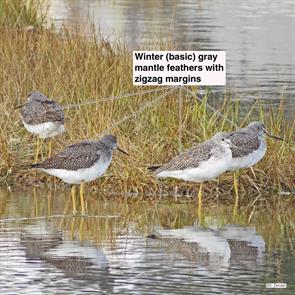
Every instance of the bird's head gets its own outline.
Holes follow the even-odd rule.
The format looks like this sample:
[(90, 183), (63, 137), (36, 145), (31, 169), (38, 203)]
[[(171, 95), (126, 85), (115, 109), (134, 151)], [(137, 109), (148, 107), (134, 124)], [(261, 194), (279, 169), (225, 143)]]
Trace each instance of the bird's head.
[(101, 140), (102, 143), (106, 146), (112, 150), (114, 150), (116, 149), (121, 152), (127, 155), (129, 155), (128, 153), (123, 150), (118, 146), (116, 137), (114, 135), (108, 134), (109, 135), (105, 135)]
[(283, 139), (277, 136), (275, 136), (267, 132), (265, 125), (261, 122), (257, 121), (255, 121), (251, 123), (247, 126), (247, 128), (256, 133), (260, 136), (263, 137), (268, 136), (275, 139), (279, 140), (283, 140)]
[(211, 139), (211, 140), (217, 144), (222, 146), (225, 147), (231, 147), (232, 145), (230, 138), (230, 135), (227, 133), (223, 132), (219, 132), (215, 134)]
[(46, 96), (39, 91), (36, 91), (29, 93), (27, 97), (27, 101), (29, 102), (30, 101), (41, 101), (39, 102), (46, 101), (48, 98)]

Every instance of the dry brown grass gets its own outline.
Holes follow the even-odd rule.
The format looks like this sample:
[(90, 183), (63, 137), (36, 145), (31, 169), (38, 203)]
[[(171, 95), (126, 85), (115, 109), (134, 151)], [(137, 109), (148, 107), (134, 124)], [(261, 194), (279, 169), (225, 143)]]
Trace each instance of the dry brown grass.
[[(105, 41), (99, 41), (95, 38), (64, 30), (58, 33), (43, 29), (32, 32), (23, 30), (2, 28), (0, 34), (0, 50), (1, 54), (0, 75), (1, 114), (0, 121), (1, 128), (0, 135), (0, 174), (2, 183), (19, 183), (24, 184), (37, 183), (60, 184), (58, 180), (49, 176), (24, 169), (27, 164), (32, 163), (36, 139), (25, 130), (21, 124), (18, 112), (13, 110), (14, 106), (24, 101), (27, 94), (33, 90), (40, 90), (48, 96), (56, 99), (63, 105), (82, 103), (91, 99), (95, 99), (144, 90), (149, 88), (133, 87), (132, 82), (132, 53), (122, 44), (111, 45)], [(206, 109), (205, 101), (201, 104), (182, 91), (180, 100), (178, 91), (168, 96), (160, 103), (146, 110), (138, 116), (120, 125), (111, 132), (118, 136), (120, 145), (130, 153), (130, 159), (116, 153), (111, 167), (105, 177), (91, 184), (92, 191), (96, 189), (115, 192), (164, 193), (174, 192), (176, 186), (180, 194), (193, 193), (196, 185), (175, 181), (158, 181), (146, 169), (149, 165), (165, 162), (183, 149), (208, 138), (218, 131), (233, 130), (234, 126), (228, 123), (216, 114)], [(277, 190), (294, 190), (295, 182), (294, 152), (291, 148), (294, 137), (294, 122), (286, 121), (284, 115), (285, 108), (283, 101), (279, 108), (267, 111), (257, 102), (248, 114), (243, 113), (238, 103), (225, 95), (218, 107), (232, 121), (242, 126), (253, 120), (262, 119), (271, 133), (283, 135), (289, 143), (268, 140), (268, 151), (264, 159), (255, 168), (256, 179), (248, 170), (241, 177), (240, 192), (248, 198), (260, 191), (262, 193)], [(147, 94), (110, 102), (99, 103), (66, 110), (66, 134), (55, 138), (54, 151), (58, 151), (68, 144), (81, 140), (91, 138), (128, 114), (155, 98), (157, 94)], [(218, 184), (211, 182), (205, 187), (205, 195), (209, 197), (219, 195), (221, 199), (232, 191), (232, 173), (221, 175)], [(42, 150), (46, 153), (46, 143)]]
[(26, 28), (30, 26), (36, 27), (42, 27), (47, 20), (48, 2), (47, 0), (0, 0), (0, 25), (8, 27), (18, 27)]

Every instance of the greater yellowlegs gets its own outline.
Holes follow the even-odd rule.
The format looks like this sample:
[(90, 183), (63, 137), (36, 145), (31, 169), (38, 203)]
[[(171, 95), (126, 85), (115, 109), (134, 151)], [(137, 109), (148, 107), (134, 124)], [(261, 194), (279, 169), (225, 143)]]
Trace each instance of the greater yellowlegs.
[(215, 267), (220, 262), (225, 266), (229, 266), (230, 261), (242, 262), (237, 259), (243, 259), (250, 263), (260, 261), (265, 250), (265, 243), (262, 237), (256, 232), (255, 228), (236, 225), (226, 225), (222, 227), (216, 225), (219, 220), (212, 220), (217, 222), (215, 225), (206, 227), (194, 226), (188, 226), (178, 229), (168, 229), (156, 228), (155, 230), (148, 238), (159, 240), (163, 245), (168, 245), (176, 252), (192, 259), (196, 258), (205, 263), (213, 262)]
[(228, 266), (230, 257), (230, 247), (228, 241), (224, 238), (218, 235), (216, 231), (202, 226), (184, 226), (186, 227), (175, 229), (156, 229), (153, 235), (147, 236), (151, 238), (157, 239), (164, 245), (169, 244), (172, 249), (182, 255), (187, 256), (191, 259), (198, 259), (198, 263), (202, 263), (202, 265), (210, 265), (214, 262), (215, 267), (221, 266)]
[(116, 137), (112, 135), (106, 135), (99, 141), (84, 141), (68, 146), (65, 150), (46, 160), (40, 163), (31, 165), (31, 168), (38, 169), (61, 179), (66, 183), (73, 185), (71, 190), (73, 205), (73, 212), (76, 213), (75, 192), (75, 184), (80, 184), (80, 197), (82, 210), (82, 214), (85, 214), (84, 197), (84, 183), (92, 181), (103, 175), (111, 163), (113, 151), (116, 149), (128, 155), (127, 153), (118, 147)]
[(228, 170), (228, 164), (232, 158), (232, 153), (230, 148), (231, 144), (229, 137), (226, 133), (217, 133), (209, 140), (191, 148), (174, 158), (164, 165), (156, 167), (150, 167), (151, 170), (154, 170), (154, 174), (158, 177), (169, 177), (189, 181), (201, 183), (198, 195), (199, 208), (201, 207), (202, 201), (202, 183), (205, 181), (210, 180), (215, 178), (227, 170)]
[[(282, 138), (272, 135), (267, 132), (265, 127), (263, 123), (255, 121), (249, 124), (249, 125), (242, 129), (229, 133), (230, 139), (233, 145), (231, 146), (232, 154), (232, 158), (228, 165), (228, 170), (233, 171), (251, 167), (255, 164), (259, 162), (264, 156), (266, 152), (266, 148), (265, 135), (279, 140), (283, 140)], [(235, 205), (235, 210), (238, 205), (238, 184), (237, 175), (234, 171), (234, 186), (236, 198)]]
[[(21, 108), (21, 116), (23, 124), (26, 129), (33, 134), (38, 136), (37, 148), (36, 152), (35, 163), (37, 160), (40, 146), (39, 138), (43, 139), (50, 138), (57, 135), (65, 131), (64, 124), (65, 120), (63, 111), (60, 105), (54, 100), (50, 99), (40, 92), (36, 91), (29, 94), (26, 103), (15, 108)], [(49, 158), (51, 154), (51, 141), (49, 144)]]

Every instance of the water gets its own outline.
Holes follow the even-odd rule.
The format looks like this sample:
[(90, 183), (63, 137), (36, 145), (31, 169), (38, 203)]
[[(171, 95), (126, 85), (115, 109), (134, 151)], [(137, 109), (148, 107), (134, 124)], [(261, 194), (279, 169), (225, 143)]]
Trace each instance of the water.
[[(12, 192), (0, 190), (0, 294), (235, 294), (294, 294), (295, 290), (294, 274), (295, 258), (294, 219), (294, 210), (277, 199), (274, 208), (269, 208), (253, 215), (252, 224), (247, 224), (248, 213), (246, 208), (242, 209), (238, 221), (233, 223), (229, 207), (213, 206), (204, 209), (204, 223), (198, 226), (195, 203), (188, 202), (176, 203), (168, 200), (148, 201), (130, 198), (88, 195), (89, 216), (81, 217), (72, 217), (69, 191), (45, 191), (41, 190)], [(265, 289), (265, 283), (288, 283), (288, 288), (283, 290)], [(279, 206), (284, 214), (280, 213)]]
[[(51, 0), (50, 16), (58, 28), (64, 23), (68, 25), (74, 25), (79, 24), (84, 26), (90, 19), (106, 40), (122, 39), (133, 48), (142, 48), (144, 43), (148, 44), (159, 35), (166, 36), (177, 44), (178, 48), (183, 50), (196, 49), (205, 50), (218, 49), (227, 51), (227, 89), (234, 93), (239, 99), (249, 101), (260, 98), (272, 103), (277, 103), (283, 95), (294, 112), (295, 108), (294, 98), (295, 94), (295, 33), (295, 0), (260, 0), (240, 1), (232, 0), (201, 1), (191, 0), (173, 0), (169, 1), (161, 0), (115, 0), (111, 1), (99, 0), (86, 1), (74, 0)], [(224, 89), (223, 87), (216, 88), (219, 97)]]

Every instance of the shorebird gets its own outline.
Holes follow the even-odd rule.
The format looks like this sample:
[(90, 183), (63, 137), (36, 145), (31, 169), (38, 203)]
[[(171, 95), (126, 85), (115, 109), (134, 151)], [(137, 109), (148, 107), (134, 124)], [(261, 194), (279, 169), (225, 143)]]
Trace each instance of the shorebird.
[(203, 182), (215, 178), (227, 170), (228, 170), (228, 164), (232, 158), (232, 153), (230, 147), (232, 145), (228, 135), (225, 133), (217, 133), (212, 138), (205, 142), (191, 148), (174, 158), (167, 163), (161, 166), (150, 167), (151, 170), (154, 170), (154, 174), (158, 177), (168, 177), (194, 182), (201, 182), (198, 194), (198, 198), (199, 208), (201, 208), (202, 202), (202, 190)]
[[(267, 146), (266, 147), (265, 136), (268, 136), (279, 140), (283, 140), (282, 138), (269, 134), (266, 129), (263, 123), (255, 121), (249, 124), (249, 125), (242, 129), (229, 133), (230, 140), (232, 144), (231, 148), (232, 154), (232, 158), (228, 165), (228, 170), (233, 171), (251, 167), (260, 161), (265, 155)], [(234, 188), (236, 197), (235, 204), (235, 208), (237, 208), (239, 196), (238, 195), (238, 185), (237, 174), (238, 173), (234, 172)]]
[(251, 264), (259, 262), (263, 256), (263, 252), (265, 251), (265, 242), (261, 236), (256, 231), (254, 227), (249, 227), (231, 224), (220, 227), (215, 225), (219, 222), (213, 218), (212, 222), (217, 222), (216, 224), (204, 227), (202, 226), (186, 226), (182, 228), (174, 229), (155, 228), (151, 235), (146, 236), (151, 239), (156, 239), (163, 245), (167, 245), (179, 254), (189, 258), (192, 260), (197, 259), (199, 263), (202, 262), (202, 266), (209, 265), (217, 267), (229, 267), (231, 261), (238, 263), (246, 261)]
[(73, 205), (73, 213), (76, 214), (75, 189), (75, 184), (80, 184), (80, 197), (82, 210), (82, 214), (85, 214), (84, 197), (84, 183), (92, 181), (103, 175), (111, 163), (113, 151), (116, 149), (127, 155), (127, 153), (118, 147), (116, 137), (112, 135), (106, 135), (99, 141), (84, 141), (68, 146), (65, 150), (58, 153), (52, 157), (40, 163), (34, 164), (30, 166), (31, 168), (38, 169), (63, 180), (65, 183), (72, 184), (71, 192)]
[(215, 230), (201, 226), (184, 226), (186, 227), (175, 229), (168, 229), (156, 228), (154, 232), (146, 237), (157, 240), (163, 245), (167, 245), (177, 253), (192, 260), (196, 260), (203, 266), (212, 264), (216, 267), (228, 267), (231, 253), (229, 244), (227, 240), (219, 235)]
[[(79, 279), (80, 281), (87, 280), (91, 280), (100, 285), (100, 289), (106, 291), (105, 294), (112, 294), (111, 287), (113, 282), (113, 278), (109, 270), (107, 257), (104, 251), (90, 241), (86, 240), (81, 237), (88, 230), (85, 226), (85, 218), (78, 219), (75, 217), (71, 219), (71, 226), (69, 231), (65, 230), (61, 230), (52, 222), (43, 219), (39, 220), (35, 223), (26, 224), (21, 230), (20, 237), (20, 241), (16, 240), (15, 243), (18, 242), (27, 259), (42, 262), (55, 267), (54, 268), (68, 277)], [(75, 235), (79, 231), (79, 236)], [(107, 279), (107, 283), (103, 282)]]
[[(36, 151), (35, 162), (37, 162), (40, 146), (39, 138), (43, 139), (50, 138), (64, 132), (65, 128), (64, 127), (64, 114), (62, 109), (60, 105), (55, 101), (47, 97), (39, 91), (35, 91), (28, 95), (26, 103), (16, 107), (17, 108), (21, 108), (21, 116), (24, 127), (31, 133), (38, 136), (37, 147)], [(51, 155), (51, 140), (49, 146), (49, 158)]]

